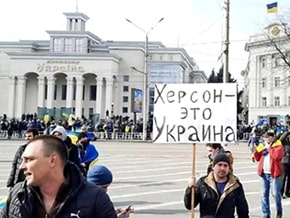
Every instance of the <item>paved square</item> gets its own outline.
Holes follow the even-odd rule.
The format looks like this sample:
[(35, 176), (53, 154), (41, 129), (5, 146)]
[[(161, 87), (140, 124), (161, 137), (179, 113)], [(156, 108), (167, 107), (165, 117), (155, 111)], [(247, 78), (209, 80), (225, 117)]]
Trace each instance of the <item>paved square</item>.
[[(183, 205), (183, 195), (188, 179), (191, 174), (192, 162), (192, 144), (158, 144), (135, 142), (96, 141), (95, 144), (100, 153), (100, 158), (99, 163), (107, 166), (112, 170), (114, 177), (113, 183), (109, 188), (109, 194), (116, 208), (121, 207), (125, 208), (132, 203), (137, 213), (131, 217), (142, 218), (186, 218), (190, 217), (190, 212), (185, 209)], [(238, 145), (229, 145), (228, 149), (232, 151), (234, 158), (234, 174), (239, 177), (244, 187), (250, 208), (250, 217), (261, 217), (260, 200), (260, 183), (259, 178), (256, 173), (256, 164), (251, 162), (249, 150), (245, 142)], [(14, 153), (18, 147), (24, 141), (16, 140), (11, 141), (5, 140), (0, 140), (0, 197), (7, 195), (8, 191), (6, 187), (6, 183)], [(196, 172), (197, 176), (201, 176), (205, 174), (208, 161), (206, 154), (206, 148), (202, 143), (196, 146)], [(290, 199), (283, 199), (284, 218), (290, 218)], [(271, 198), (272, 213), (276, 215), (273, 198)], [(198, 208), (196, 210), (195, 217), (199, 217)]]

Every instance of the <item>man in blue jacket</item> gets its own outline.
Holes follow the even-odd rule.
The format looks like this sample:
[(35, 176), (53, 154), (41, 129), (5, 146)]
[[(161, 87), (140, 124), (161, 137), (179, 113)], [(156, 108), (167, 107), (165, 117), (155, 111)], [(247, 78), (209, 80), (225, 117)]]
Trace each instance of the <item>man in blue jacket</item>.
[(68, 161), (68, 152), (66, 147), (62, 141), (56, 137), (49, 135), (43, 135), (30, 141), (25, 150), (22, 156), (23, 160), (20, 167), (24, 172), (26, 180), (15, 185), (9, 194), (6, 205), (1, 212), (0, 217), (5, 218), (15, 217), (20, 218), (28, 218), (32, 217), (43, 218), (64, 218), (68, 217), (91, 218), (117, 218), (113, 205), (107, 194), (100, 188), (86, 181), (86, 178), (82, 176), (81, 172), (76, 165)]

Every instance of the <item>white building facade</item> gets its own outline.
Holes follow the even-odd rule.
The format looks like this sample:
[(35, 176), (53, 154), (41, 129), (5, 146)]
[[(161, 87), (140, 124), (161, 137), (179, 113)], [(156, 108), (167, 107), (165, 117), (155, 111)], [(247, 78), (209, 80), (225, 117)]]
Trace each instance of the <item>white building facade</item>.
[[(144, 42), (118, 41), (104, 41), (92, 33), (86, 30), (85, 25), (89, 17), (82, 13), (64, 13), (67, 20), (66, 31), (47, 31), (50, 40), (32, 41), (28, 40), (16, 42), (0, 42), (0, 99), (2, 103), (0, 114), (6, 114), (8, 118), (19, 118), (24, 114), (30, 114), (37, 113), (40, 117), (47, 113), (53, 116), (59, 116), (63, 114), (72, 113), (79, 117), (84, 116), (88, 118), (97, 113), (100, 119), (105, 118), (107, 110), (112, 114), (132, 117), (132, 90), (143, 90), (144, 76), (131, 68), (144, 70)], [(203, 72), (198, 70), (198, 66), (183, 48), (167, 48), (160, 42), (148, 42), (148, 70), (150, 87), (154, 86), (154, 82), (193, 83), (206, 82), (207, 78)], [(137, 113), (137, 119), (142, 118), (142, 113)]]
[(251, 36), (249, 41), (246, 45), (245, 49), (249, 52), (249, 61), (246, 70), (242, 72), (245, 81), (244, 94), (244, 105), (247, 109), (248, 117), (248, 123), (257, 123), (260, 119), (265, 118), (271, 126), (277, 123), (285, 124), (286, 119), (290, 112), (290, 67), (283, 60), (277, 49), (273, 46), (272, 42), (276, 43), (288, 60), (290, 60), (290, 38), (284, 35), (283, 28), (278, 24), (268, 25), (265, 33)]

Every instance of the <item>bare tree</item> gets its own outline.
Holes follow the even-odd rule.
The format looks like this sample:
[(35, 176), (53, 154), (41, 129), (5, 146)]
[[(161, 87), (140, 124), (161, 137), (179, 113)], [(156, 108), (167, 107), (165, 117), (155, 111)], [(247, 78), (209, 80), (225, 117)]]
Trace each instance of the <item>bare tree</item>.
[[(276, 49), (279, 54), (279, 55), (287, 67), (288, 66), (290, 69), (290, 52), (289, 48), (290, 40), (290, 27), (284, 20), (290, 20), (285, 17), (284, 18), (281, 16), (277, 16), (277, 22), (271, 25), (270, 26), (270, 31), (268, 31), (265, 35), (266, 39), (269, 40), (270, 44)], [(287, 50), (286, 45), (288, 45), (288, 49)]]

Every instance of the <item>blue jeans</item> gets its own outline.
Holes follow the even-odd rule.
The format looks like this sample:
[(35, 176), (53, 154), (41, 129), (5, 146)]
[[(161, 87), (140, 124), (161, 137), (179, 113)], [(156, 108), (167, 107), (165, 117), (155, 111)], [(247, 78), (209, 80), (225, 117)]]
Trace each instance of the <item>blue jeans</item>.
[(261, 183), (262, 181), (261, 188), (261, 197), (262, 211), (264, 216), (270, 215), (271, 214), (270, 207), (270, 201), (269, 199), (270, 191), (271, 189), (271, 193), (275, 200), (276, 207), (277, 213), (282, 213), (281, 191), (281, 179), (280, 177), (274, 178), (272, 178), (271, 174), (265, 174), (263, 173), (261, 177)]

